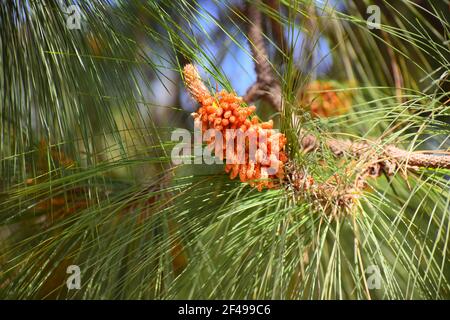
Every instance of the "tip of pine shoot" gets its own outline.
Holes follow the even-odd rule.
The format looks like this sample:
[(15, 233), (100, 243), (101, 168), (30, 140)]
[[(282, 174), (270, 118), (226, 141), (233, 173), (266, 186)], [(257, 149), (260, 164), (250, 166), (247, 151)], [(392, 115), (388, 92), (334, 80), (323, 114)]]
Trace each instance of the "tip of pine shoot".
[(209, 91), (202, 81), (198, 72), (197, 68), (191, 64), (187, 64), (183, 69), (184, 80), (186, 87), (191, 95), (195, 100), (201, 104), (205, 104), (205, 100), (206, 101), (212, 98), (212, 97)]

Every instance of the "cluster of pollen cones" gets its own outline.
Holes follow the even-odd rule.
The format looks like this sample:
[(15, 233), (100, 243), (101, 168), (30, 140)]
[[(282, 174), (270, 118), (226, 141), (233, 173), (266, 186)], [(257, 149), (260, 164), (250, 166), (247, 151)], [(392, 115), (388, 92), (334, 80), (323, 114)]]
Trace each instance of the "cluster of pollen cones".
[[(231, 180), (239, 176), (241, 182), (247, 182), (260, 191), (264, 188), (275, 188), (277, 179), (284, 179), (284, 169), (287, 157), (284, 151), (287, 137), (273, 129), (273, 121), (261, 122), (254, 114), (256, 106), (246, 106), (241, 97), (223, 90), (212, 95), (201, 80), (197, 70), (191, 63), (184, 67), (184, 78), (187, 89), (195, 100), (200, 104), (200, 108), (193, 115), (196, 128), (201, 128), (202, 132), (212, 129), (216, 132), (220, 132), (221, 144), (216, 143), (220, 135), (210, 136), (207, 140), (208, 146), (214, 148), (216, 156), (226, 159), (225, 171), (230, 174)], [(238, 141), (240, 133), (250, 140)], [(257, 142), (255, 147), (251, 147), (250, 141), (253, 137)], [(217, 153), (217, 145), (224, 149)], [(238, 156), (242, 154), (241, 161), (236, 161)], [(238, 132), (231, 136), (230, 132)], [(230, 137), (233, 143), (229, 143)], [(226, 150), (231, 148), (235, 150)]]

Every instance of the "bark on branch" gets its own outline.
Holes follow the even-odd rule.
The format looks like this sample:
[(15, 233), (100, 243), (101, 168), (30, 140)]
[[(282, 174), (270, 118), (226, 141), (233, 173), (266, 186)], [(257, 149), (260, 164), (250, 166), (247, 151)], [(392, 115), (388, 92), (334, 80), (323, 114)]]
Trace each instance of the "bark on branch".
[(401, 165), (405, 165), (410, 168), (414, 167), (450, 169), (450, 154), (441, 152), (441, 154), (437, 154), (439, 151), (434, 154), (431, 154), (418, 151), (414, 152), (407, 151), (391, 145), (379, 147), (377, 145), (364, 142), (360, 143), (356, 143), (346, 140), (337, 140), (333, 139), (326, 142), (332, 152), (337, 156), (340, 156), (346, 153), (356, 157), (361, 157), (373, 153), (378, 154), (379, 162), (386, 161), (393, 161)]
[(255, 63), (255, 69), (257, 76), (257, 80), (248, 90), (244, 97), (244, 101), (249, 102), (262, 98), (269, 102), (277, 111), (281, 111), (282, 107), (282, 93), (280, 84), (273, 74), (271, 65), (267, 53), (262, 30), (262, 15), (258, 8), (259, 1), (255, 1), (252, 3), (247, 3), (246, 11), (249, 22), (248, 33), (248, 38)]

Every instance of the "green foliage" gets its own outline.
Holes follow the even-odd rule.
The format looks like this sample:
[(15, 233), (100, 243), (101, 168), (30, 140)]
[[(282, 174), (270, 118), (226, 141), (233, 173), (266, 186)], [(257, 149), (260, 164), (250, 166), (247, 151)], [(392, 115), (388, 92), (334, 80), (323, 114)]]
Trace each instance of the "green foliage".
[[(0, 3), (0, 88), (0, 298), (169, 299), (178, 298), (305, 299), (448, 299), (450, 295), (450, 218), (449, 170), (425, 169), (371, 179), (351, 214), (334, 219), (308, 200), (287, 189), (258, 192), (225, 176), (220, 167), (205, 168), (199, 165), (172, 166), (170, 158), (172, 128), (189, 124), (189, 114), (176, 103), (162, 106), (150, 102), (146, 93), (156, 81), (166, 87), (154, 94), (171, 96), (184, 88), (178, 75), (186, 61), (198, 63), (213, 80), (208, 84), (233, 90), (219, 63), (220, 57), (212, 57), (205, 43), (221, 41), (224, 52), (236, 47), (250, 55), (245, 43), (245, 15), (240, 4), (216, 2), (221, 6), (219, 19), (202, 10), (196, 1), (89, 1), (79, 3), (85, 19), (82, 30), (70, 30), (65, 26), (66, 17), (58, 5), (39, 1), (14, 0)], [(376, 1), (382, 10), (382, 30), (369, 30), (365, 22), (367, 1), (346, 1), (347, 11), (341, 13), (323, 0), (312, 12), (309, 1), (282, 1), (283, 16), (266, 5), (259, 6), (263, 13), (290, 31), (297, 25), (308, 35), (302, 45), (302, 61), (316, 66), (312, 53), (321, 35), (332, 47), (333, 68), (327, 76), (340, 85), (336, 90), (352, 94), (352, 112), (329, 118), (311, 118), (297, 101), (298, 94), (311, 79), (317, 78), (316, 69), (299, 67), (294, 51), (279, 47), (270, 29), (265, 30), (274, 70), (281, 80), (286, 104), (278, 123), (289, 138), (291, 156), (320, 182), (328, 179), (335, 173), (344, 177), (348, 169), (354, 169), (356, 161), (337, 159), (329, 152), (303, 154), (295, 143), (302, 128), (318, 134), (322, 138), (378, 139), (380, 145), (395, 143), (409, 150), (448, 149), (449, 117), (450, 29), (447, 0), (431, 1), (422, 6), (416, 1)], [(81, 290), (66, 290), (67, 265), (79, 265), (82, 273)], [(381, 289), (370, 289), (367, 267), (377, 265), (382, 276)], [(215, 23), (214, 35), (202, 27), (198, 15)], [(257, 112), (266, 117), (273, 112), (261, 102)], [(288, 47), (293, 48), (300, 39), (289, 36)], [(293, 114), (302, 121), (292, 123)]]

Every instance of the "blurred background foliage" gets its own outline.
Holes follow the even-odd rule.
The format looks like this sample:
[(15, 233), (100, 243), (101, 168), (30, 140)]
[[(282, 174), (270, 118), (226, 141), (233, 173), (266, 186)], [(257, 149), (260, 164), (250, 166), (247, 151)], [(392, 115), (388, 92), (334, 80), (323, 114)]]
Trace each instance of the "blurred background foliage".
[[(414, 173), (398, 172), (392, 177), (373, 178), (353, 213), (336, 220), (287, 189), (257, 192), (246, 185), (227, 179), (221, 166), (191, 165), (173, 166), (169, 155), (175, 142), (169, 139), (173, 128), (194, 128), (190, 113), (197, 108), (182, 84), (180, 69), (187, 63), (194, 63), (212, 91), (223, 88), (243, 96), (256, 77), (246, 31), (245, 1), (188, 0), (166, 1), (151, 0), (53, 1), (13, 0), (0, 3), (0, 89), (0, 298), (115, 298), (128, 299), (137, 298), (386, 299), (450, 299), (449, 233), (450, 225), (448, 170), (422, 169)], [(349, 1), (269, 0), (256, 3), (264, 16), (264, 33), (272, 66), (283, 87), (285, 107), (280, 115), (264, 102), (257, 102), (257, 113), (264, 120), (273, 118), (290, 140), (290, 156), (318, 180), (326, 180), (355, 166), (353, 159), (335, 159), (330, 152), (302, 154), (295, 142), (300, 130), (305, 128), (323, 138), (377, 139), (381, 145), (394, 143), (408, 150), (449, 150), (450, 8), (449, 0)], [(81, 290), (66, 290), (67, 266), (78, 265), (81, 270)], [(367, 28), (367, 6), (375, 4), (381, 9), (381, 30)], [(76, 5), (82, 14), (81, 30), (67, 28), (67, 6)], [(380, 289), (370, 290), (368, 266), (377, 266), (382, 278)], [(295, 125), (291, 121), (294, 115), (301, 121)]]

